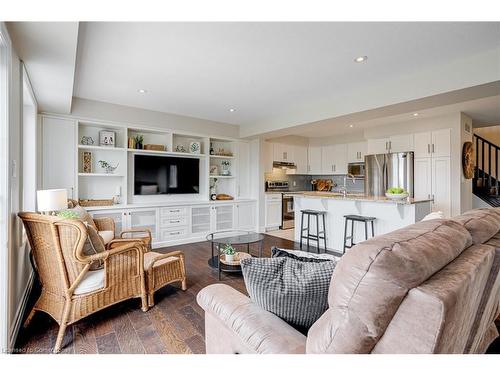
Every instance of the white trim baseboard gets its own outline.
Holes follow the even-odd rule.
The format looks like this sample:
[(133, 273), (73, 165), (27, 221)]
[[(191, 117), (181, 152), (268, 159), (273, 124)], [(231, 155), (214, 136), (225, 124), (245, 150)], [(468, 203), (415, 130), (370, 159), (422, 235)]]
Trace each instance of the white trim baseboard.
[(20, 303), (16, 312), (16, 315), (14, 320), (14, 324), (9, 335), (9, 344), (8, 351), (11, 352), (15, 347), (15, 345), (19, 331), (23, 322), (23, 318), (25, 314), (27, 305), (33, 286), (35, 278), (35, 272), (31, 271), (27, 285), (25, 289)]

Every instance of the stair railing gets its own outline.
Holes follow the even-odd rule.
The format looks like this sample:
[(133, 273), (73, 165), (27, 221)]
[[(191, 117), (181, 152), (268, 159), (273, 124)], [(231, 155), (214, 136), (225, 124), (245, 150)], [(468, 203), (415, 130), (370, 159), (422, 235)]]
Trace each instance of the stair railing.
[[(481, 181), (481, 187), (486, 188), (490, 196), (494, 187), (494, 193), (497, 197), (499, 194), (499, 186), (498, 165), (499, 159), (498, 159), (500, 147), (474, 133), (475, 151), (475, 185), (479, 181)], [(494, 164), (494, 168), (492, 171), (492, 164)]]

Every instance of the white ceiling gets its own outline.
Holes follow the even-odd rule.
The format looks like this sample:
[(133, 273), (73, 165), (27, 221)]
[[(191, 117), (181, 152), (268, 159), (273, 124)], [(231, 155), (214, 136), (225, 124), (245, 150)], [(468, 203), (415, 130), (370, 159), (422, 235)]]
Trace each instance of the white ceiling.
[(24, 61), (40, 109), (47, 112), (70, 113), (72, 100), (78, 36), (78, 22), (8, 22), (8, 30), (19, 57)]
[[(424, 71), (434, 66), (446, 64), (499, 47), (500, 23), (82, 23), (80, 29), (76, 82), (74, 95), (78, 97), (179, 114), (242, 125), (242, 129), (271, 124), (284, 127), (331, 117), (328, 112), (320, 111), (314, 106), (328, 98), (323, 107), (334, 107), (337, 100), (341, 103), (343, 95), (402, 76)], [(422, 75), (407, 82), (406, 91), (412, 93), (412, 84), (422, 85)], [(354, 63), (353, 58), (367, 54), (368, 62), (360, 64)], [(460, 72), (453, 72), (458, 88), (463, 82)], [(142, 87), (149, 92), (143, 96), (136, 91)], [(229, 113), (230, 107), (237, 110)]]

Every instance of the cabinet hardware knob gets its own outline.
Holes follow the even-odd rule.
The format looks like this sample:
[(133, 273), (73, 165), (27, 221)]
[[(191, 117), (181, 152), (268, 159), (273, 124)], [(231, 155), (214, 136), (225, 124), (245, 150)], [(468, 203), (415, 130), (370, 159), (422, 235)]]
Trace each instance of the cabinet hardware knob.
[(426, 145), (428, 146), (428, 152), (430, 155), (430, 144)]
[(432, 153), (435, 153), (435, 146), (436, 145), (432, 144)]

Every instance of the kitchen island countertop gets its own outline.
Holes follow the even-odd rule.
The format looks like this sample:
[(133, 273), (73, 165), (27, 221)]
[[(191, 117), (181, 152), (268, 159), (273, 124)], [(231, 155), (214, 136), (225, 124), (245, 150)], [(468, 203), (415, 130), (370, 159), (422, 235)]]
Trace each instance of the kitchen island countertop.
[(317, 198), (328, 199), (343, 200), (360, 201), (373, 202), (395, 204), (399, 204), (410, 205), (425, 202), (429, 202), (433, 199), (422, 199), (408, 198), (397, 200), (390, 199), (384, 196), (383, 197), (369, 196), (359, 193), (360, 194), (349, 193), (345, 196), (341, 193), (322, 191), (310, 191), (306, 192), (289, 192), (285, 194), (291, 195), (302, 196), (310, 198)]

